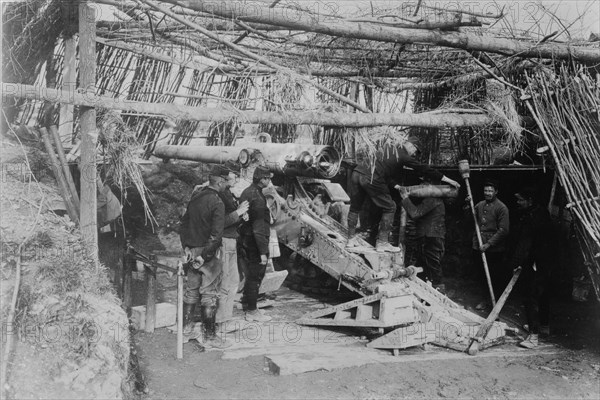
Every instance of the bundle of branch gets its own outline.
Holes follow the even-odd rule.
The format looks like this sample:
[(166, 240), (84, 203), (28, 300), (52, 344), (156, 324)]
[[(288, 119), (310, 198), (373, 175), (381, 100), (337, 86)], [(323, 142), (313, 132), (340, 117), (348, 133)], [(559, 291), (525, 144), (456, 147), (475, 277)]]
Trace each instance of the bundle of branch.
[(151, 210), (148, 197), (149, 191), (145, 184), (138, 164), (134, 161), (135, 157), (134, 152), (136, 148), (142, 147), (137, 141), (134, 133), (116, 112), (108, 111), (98, 116), (97, 123), (100, 138), (99, 143), (103, 146), (104, 154), (107, 160), (106, 181), (118, 186), (122, 196), (121, 202), (127, 199), (127, 190), (132, 187), (138, 192), (143, 203), (146, 222), (149, 220), (152, 225), (157, 222)]
[[(304, 90), (303, 85), (296, 79), (288, 73), (280, 71), (271, 77), (263, 79), (263, 111), (277, 111), (301, 109), (299, 102), (301, 100)], [(258, 127), (260, 132), (266, 132), (270, 134), (273, 141), (279, 143), (292, 143), (296, 139), (297, 133), (297, 126), (289, 124), (284, 125), (276, 124), (262, 124)]]
[(560, 182), (566, 193), (570, 209), (581, 228), (580, 240), (598, 298), (600, 298), (600, 218), (600, 166), (598, 162), (600, 158), (600, 123), (599, 119), (600, 103), (600, 85), (585, 69), (562, 65), (554, 76), (539, 74), (527, 78), (532, 96), (530, 109), (553, 157)]

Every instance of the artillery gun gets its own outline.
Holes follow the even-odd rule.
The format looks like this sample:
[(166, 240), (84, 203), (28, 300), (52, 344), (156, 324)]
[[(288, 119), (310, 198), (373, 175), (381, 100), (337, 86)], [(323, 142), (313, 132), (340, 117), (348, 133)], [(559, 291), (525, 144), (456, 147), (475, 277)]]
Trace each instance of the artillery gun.
[(347, 230), (340, 222), (319, 211), (309, 193), (308, 188), (318, 187), (327, 193), (332, 202), (349, 202), (349, 197), (340, 185), (329, 181), (340, 171), (341, 159), (337, 151), (330, 146), (252, 142), (243, 145), (229, 146), (161, 146), (153, 154), (164, 159), (176, 158), (208, 163), (237, 162), (241, 168), (240, 180), (231, 188), (234, 195), (240, 192), (251, 183), (254, 169), (259, 165), (264, 165), (283, 179), (284, 184), (278, 188), (270, 187), (264, 190), (274, 220), (272, 227), (276, 230), (279, 243), (310, 262), (359, 297), (355, 300), (306, 314), (296, 323), (314, 326), (377, 328), (381, 336), (367, 344), (368, 347), (393, 350), (396, 355), (398, 350), (427, 343), (431, 343), (465, 352), (474, 340), (481, 341), (479, 349), (503, 342), (507, 326), (500, 322), (493, 322), (485, 338), (476, 339), (476, 334), (485, 319), (466, 310), (416, 276), (420, 269), (404, 265), (403, 253), (379, 253), (366, 241), (358, 238), (360, 246), (350, 251), (346, 250)]

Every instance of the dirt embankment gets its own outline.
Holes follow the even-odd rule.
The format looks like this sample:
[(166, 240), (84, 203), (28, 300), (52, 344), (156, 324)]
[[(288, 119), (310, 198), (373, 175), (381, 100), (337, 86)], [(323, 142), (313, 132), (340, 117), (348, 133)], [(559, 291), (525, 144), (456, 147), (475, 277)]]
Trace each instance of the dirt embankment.
[[(0, 268), (2, 332), (2, 355), (7, 344), (12, 342), (10, 359), (7, 364), (7, 382), (3, 382), (3, 389), (11, 398), (48, 398), (61, 399), (124, 398), (130, 393), (127, 377), (130, 346), (128, 320), (113, 290), (105, 266), (96, 267), (87, 255), (87, 249), (83, 246), (79, 230), (63, 213), (60, 199), (52, 172), (46, 161), (46, 155), (34, 146), (24, 148), (17, 142), (3, 138), (1, 167), (2, 177), (0, 198), (1, 216), (0, 226), (2, 251)], [(21, 275), (15, 323), (7, 320), (19, 262), (18, 246), (24, 242), (20, 259)]]

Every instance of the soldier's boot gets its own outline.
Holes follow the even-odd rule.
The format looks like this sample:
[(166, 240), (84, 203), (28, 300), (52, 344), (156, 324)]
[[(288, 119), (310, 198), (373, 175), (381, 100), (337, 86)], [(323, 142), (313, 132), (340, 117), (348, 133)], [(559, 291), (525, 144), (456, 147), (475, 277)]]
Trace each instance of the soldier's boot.
[(539, 343), (538, 334), (529, 334), (525, 340), (519, 343), (519, 346), (530, 349), (537, 347)]
[(193, 331), (194, 325), (193, 317), (195, 312), (196, 304), (183, 303), (183, 334), (187, 336), (191, 335)]
[(348, 215), (348, 221), (347, 219), (348, 227), (348, 239), (346, 243), (346, 248), (357, 247), (356, 237), (355, 239), (356, 231), (356, 227), (358, 223), (359, 213), (350, 211)]
[(205, 348), (211, 348), (224, 349), (229, 347), (233, 344), (218, 336), (217, 335), (217, 328), (215, 320), (216, 312), (216, 305), (210, 304), (201, 304), (201, 311), (202, 325), (203, 341), (202, 343)]
[(393, 246), (389, 242), (389, 235), (393, 225), (394, 213), (383, 213), (381, 220), (379, 224), (379, 230), (377, 239), (376, 244), (376, 252), (399, 252), (402, 250), (398, 247)]

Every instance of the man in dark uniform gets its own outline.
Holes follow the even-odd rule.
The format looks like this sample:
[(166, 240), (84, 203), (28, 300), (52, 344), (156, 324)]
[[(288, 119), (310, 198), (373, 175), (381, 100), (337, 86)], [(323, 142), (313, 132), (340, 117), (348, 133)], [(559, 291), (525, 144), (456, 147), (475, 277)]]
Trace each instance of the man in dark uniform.
[(510, 241), (509, 266), (513, 268), (523, 267), (520, 282), (524, 290), (526, 314), (530, 335), (519, 345), (526, 348), (532, 348), (538, 346), (538, 333), (548, 333), (549, 313), (549, 296), (548, 287), (550, 270), (555, 254), (556, 243), (554, 238), (550, 215), (547, 210), (537, 204), (534, 190), (530, 188), (524, 188), (515, 194), (519, 213), (517, 221), (512, 230), (512, 236)]
[(210, 173), (208, 186), (202, 188), (193, 194), (181, 222), (180, 239), (185, 252), (186, 262), (192, 262), (192, 268), (188, 269), (186, 289), (184, 293), (184, 332), (189, 334), (193, 326), (192, 319), (197, 302), (201, 298), (201, 312), (203, 337), (205, 346), (220, 348), (225, 348), (232, 345), (216, 336), (215, 316), (222, 277), (222, 265), (219, 252), (221, 248), (225, 217), (225, 206), (218, 193), (226, 187), (229, 171), (221, 166), (215, 166)]
[[(477, 269), (481, 282), (485, 287), (485, 292), (488, 293), (487, 284), (483, 269), (481, 253), (485, 253), (488, 264), (489, 271), (495, 298), (499, 298), (508, 283), (510, 279), (511, 271), (504, 263), (505, 244), (509, 231), (509, 212), (507, 206), (497, 198), (498, 192), (499, 184), (496, 180), (488, 179), (483, 185), (484, 199), (475, 205), (476, 222), (479, 226), (482, 240), (482, 246), (479, 245), (476, 233), (474, 233), (472, 242), (473, 254), (473, 259)], [(478, 309), (484, 309), (488, 306), (486, 301), (480, 303), (475, 307)]]
[(244, 301), (246, 305), (245, 319), (249, 321), (264, 322), (270, 321), (272, 317), (262, 314), (257, 308), (257, 303), (259, 288), (265, 275), (269, 254), (269, 244), (271, 216), (263, 191), (271, 182), (272, 174), (266, 167), (258, 166), (254, 171), (252, 184), (241, 193), (240, 202), (249, 202), (248, 220), (241, 224), (238, 250), (240, 254), (240, 261), (245, 263)]
[[(423, 198), (421, 202), (416, 204), (410, 199), (408, 189), (401, 187), (399, 191), (402, 199), (402, 205), (411, 219), (415, 221), (416, 227), (417, 251), (417, 266), (423, 267), (425, 278), (430, 281), (434, 288), (444, 292), (445, 288), (442, 281), (443, 277), (441, 264), (441, 260), (444, 254), (445, 236), (445, 207), (443, 199), (431, 197)], [(425, 184), (432, 184), (429, 180), (425, 178)]]
[(396, 204), (390, 193), (389, 187), (399, 188), (398, 180), (405, 166), (411, 168), (421, 175), (426, 176), (436, 181), (441, 181), (458, 188), (460, 184), (425, 165), (421, 164), (413, 158), (418, 150), (417, 146), (418, 142), (417, 137), (409, 137), (401, 148), (386, 147), (383, 151), (383, 157), (377, 159), (373, 170), (366, 164), (359, 164), (354, 170), (351, 177), (350, 191), (351, 205), (348, 217), (348, 239), (347, 247), (354, 247), (352, 239), (355, 234), (359, 213), (367, 195), (373, 203), (382, 210), (382, 216), (380, 221), (376, 247), (377, 251), (399, 252), (400, 248), (392, 246), (389, 242), (389, 236), (392, 226), (396, 209)]

